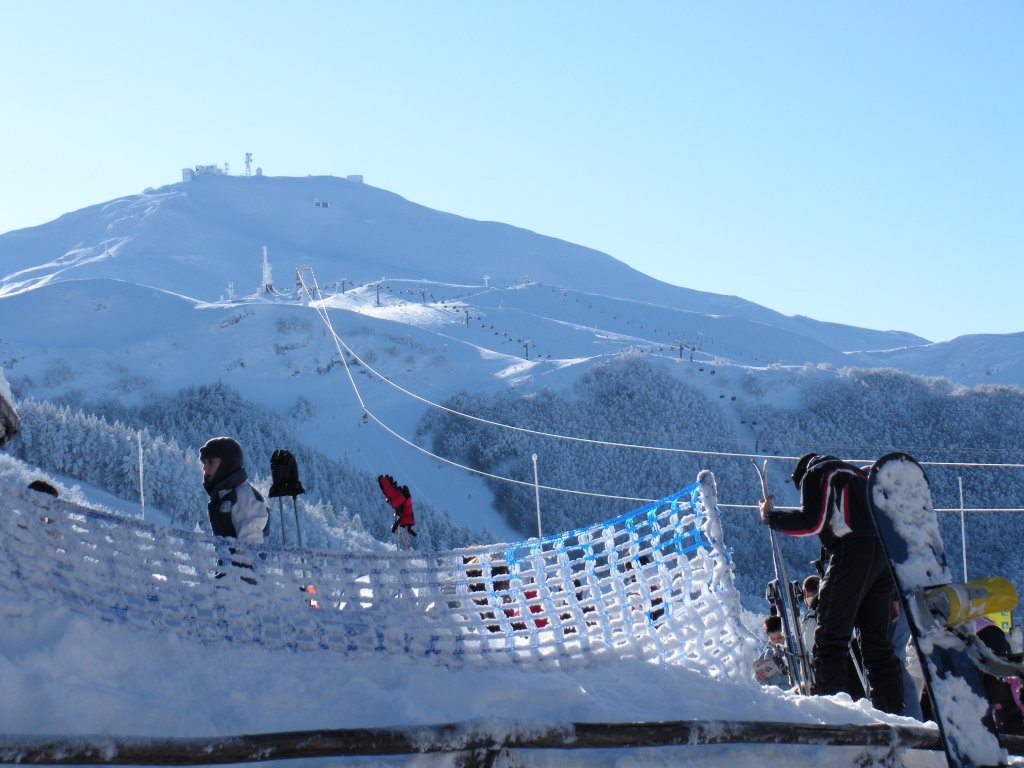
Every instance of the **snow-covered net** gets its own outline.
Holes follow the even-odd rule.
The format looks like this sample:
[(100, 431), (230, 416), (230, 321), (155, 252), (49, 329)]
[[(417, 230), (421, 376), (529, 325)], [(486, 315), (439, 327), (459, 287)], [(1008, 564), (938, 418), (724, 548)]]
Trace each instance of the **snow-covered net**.
[(720, 537), (713, 475), (705, 470), (696, 483), (660, 501), (590, 527), (521, 543), (443, 552), (340, 553), (272, 547), (248, 548), (236, 542), (152, 525), (129, 518), (97, 512), (21, 488), (0, 488), (0, 615), (11, 617), (30, 613), (33, 600), (60, 601), (72, 609), (142, 629), (172, 632), (203, 642), (233, 642), (299, 650), (321, 649), (352, 655), (396, 654), (448, 664), (565, 665), (608, 655), (689, 664), (715, 676), (748, 677), (751, 639), (739, 622), (739, 599), (732, 582), (732, 564)]

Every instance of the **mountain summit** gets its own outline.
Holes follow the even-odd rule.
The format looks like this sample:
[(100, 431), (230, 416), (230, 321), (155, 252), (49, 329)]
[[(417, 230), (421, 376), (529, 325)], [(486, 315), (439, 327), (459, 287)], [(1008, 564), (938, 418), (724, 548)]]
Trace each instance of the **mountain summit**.
[[(47, 224), (0, 235), (0, 323), (19, 332), (0, 339), (0, 351), (11, 361), (33, 356), (33, 345), (62, 346), (72, 338), (109, 339), (127, 334), (139, 342), (193, 328), (197, 318), (164, 317), (157, 328), (150, 328), (144, 313), (100, 318), (85, 307), (113, 309), (178, 304), (181, 310), (233, 305), (241, 295), (262, 302), (276, 297), (257, 291), (271, 282), (278, 293), (295, 296), (296, 274), (304, 270), (335, 296), (330, 306), (359, 313), (362, 323), (399, 322), (437, 342), (436, 333), (461, 325), (487, 332), (461, 338), (478, 349), (527, 359), (576, 362), (630, 347), (657, 354), (729, 362), (747, 366), (823, 364), (898, 368), (921, 374), (945, 376), (960, 384), (1024, 383), (1024, 357), (1018, 336), (976, 336), (936, 345), (906, 332), (872, 330), (784, 315), (745, 300), (666, 284), (643, 274), (606, 254), (505, 224), (472, 220), (424, 207), (353, 178), (207, 175), (78, 210)], [(122, 286), (102, 288), (72, 287), (68, 282), (98, 280), (115, 280)], [(41, 328), (21, 329), (25, 316), (39, 318)], [(107, 301), (114, 293), (134, 298)], [(77, 311), (67, 301), (83, 302)]]
[(670, 285), (649, 277), (601, 252), (504, 224), (477, 221), (430, 209), (361, 182), (332, 177), (239, 177), (203, 174), (190, 180), (86, 208), (42, 226), (0, 236), (0, 257), (7, 273), (0, 281), (0, 295), (10, 294), (53, 279), (108, 277), (148, 285), (203, 301), (213, 300), (230, 280), (244, 293), (257, 285), (261, 249), (265, 245), (277, 266), (312, 265), (321, 276), (363, 283), (385, 277), (427, 280), (462, 285), (508, 285), (532, 283), (609, 296), (711, 316), (727, 316), (770, 325), (845, 349), (881, 349), (927, 343), (915, 335), (846, 328), (783, 315), (744, 300)]

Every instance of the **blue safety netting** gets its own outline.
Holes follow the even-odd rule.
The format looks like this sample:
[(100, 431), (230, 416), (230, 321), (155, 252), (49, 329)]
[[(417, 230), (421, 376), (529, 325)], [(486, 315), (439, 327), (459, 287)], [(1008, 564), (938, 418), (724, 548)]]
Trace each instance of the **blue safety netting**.
[(742, 675), (747, 672), (748, 636), (739, 624), (739, 601), (732, 582), (732, 562), (721, 538), (713, 476), (705, 470), (695, 484), (613, 519), (540, 539), (444, 552), (339, 553), (268, 546), (251, 548), (229, 540), (157, 526), (11, 487), (0, 488), (0, 615), (24, 615), (19, 596), (45, 589), (50, 601), (142, 630), (173, 632), (201, 642), (226, 642), (357, 655), (393, 654), (451, 664), (573, 664), (601, 657), (638, 658), (690, 664), (714, 675)]

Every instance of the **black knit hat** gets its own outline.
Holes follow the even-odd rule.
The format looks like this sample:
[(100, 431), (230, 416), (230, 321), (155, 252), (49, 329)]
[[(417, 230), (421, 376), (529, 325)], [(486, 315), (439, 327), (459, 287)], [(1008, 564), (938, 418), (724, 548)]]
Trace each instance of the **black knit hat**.
[(221, 465), (218, 471), (218, 476), (223, 476), (243, 466), (244, 462), (243, 452), (239, 444), (233, 439), (229, 437), (216, 437), (207, 441), (200, 449), (200, 459), (221, 458)]
[(791, 476), (791, 480), (796, 488), (800, 489), (802, 480), (810, 463), (818, 454), (811, 452), (800, 457), (794, 470)]

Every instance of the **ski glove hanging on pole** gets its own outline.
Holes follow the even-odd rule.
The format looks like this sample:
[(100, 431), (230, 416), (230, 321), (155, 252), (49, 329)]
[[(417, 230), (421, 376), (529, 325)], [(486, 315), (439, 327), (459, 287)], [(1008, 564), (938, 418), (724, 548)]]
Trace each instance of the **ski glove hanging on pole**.
[(399, 486), (392, 475), (379, 475), (377, 480), (387, 502), (395, 512), (395, 521), (391, 529), (394, 534), (400, 526), (405, 528), (408, 533), (414, 537), (418, 534), (412, 529), (415, 524), (411, 494), (407, 485)]
[(296, 459), (290, 451), (283, 449), (278, 449), (273, 452), (271, 459), (272, 485), (268, 493), (270, 497), (278, 497), (282, 528), (282, 544), (285, 544), (285, 531), (283, 506), (280, 497), (291, 496), (293, 500), (293, 509), (299, 546), (303, 547), (300, 521), (297, 503), (297, 496), (305, 492), (299, 479)]
[(299, 479), (296, 459), (289, 450), (279, 449), (274, 451), (271, 457), (271, 469), (273, 481), (268, 494), (270, 497), (295, 496), (304, 493), (304, 489)]
[(397, 510), (399, 506), (403, 503), (405, 498), (402, 493), (393, 476), (389, 475), (379, 475), (377, 478), (378, 483), (388, 503), (392, 508)]

